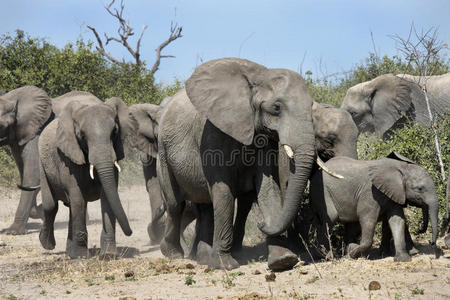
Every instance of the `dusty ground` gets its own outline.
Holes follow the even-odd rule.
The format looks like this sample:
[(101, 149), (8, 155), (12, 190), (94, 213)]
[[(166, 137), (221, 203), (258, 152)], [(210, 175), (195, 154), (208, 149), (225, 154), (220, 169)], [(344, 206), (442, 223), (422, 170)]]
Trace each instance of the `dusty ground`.
[[(441, 299), (450, 298), (450, 251), (446, 250), (444, 256), (437, 260), (430, 254), (416, 255), (411, 263), (394, 263), (392, 257), (379, 260), (360, 259), (356, 260), (344, 259), (313, 264), (299, 265), (292, 270), (270, 276), (266, 263), (264, 245), (246, 247), (248, 259), (239, 269), (228, 272), (217, 270), (207, 271), (205, 267), (188, 260), (165, 260), (157, 246), (149, 246), (146, 228), (150, 214), (147, 196), (143, 186), (134, 186), (130, 188), (121, 188), (120, 193), (133, 230), (133, 236), (125, 237), (118, 227), (117, 239), (122, 258), (112, 261), (101, 261), (96, 256), (83, 260), (69, 260), (64, 255), (67, 230), (68, 209), (61, 204), (55, 226), (56, 250), (46, 251), (39, 244), (38, 236), (40, 221), (31, 220), (28, 234), (23, 236), (12, 236), (0, 235), (7, 245), (0, 248), (0, 298), (9, 299), (118, 299), (129, 296), (138, 299), (309, 299)], [(12, 222), (18, 199), (18, 192), (0, 191), (0, 230), (6, 227)], [(99, 242), (101, 226), (99, 201), (88, 205), (90, 220), (88, 227), (90, 248), (94, 254)], [(423, 247), (424, 252), (431, 253), (430, 249)], [(253, 238), (246, 238), (247, 244)]]

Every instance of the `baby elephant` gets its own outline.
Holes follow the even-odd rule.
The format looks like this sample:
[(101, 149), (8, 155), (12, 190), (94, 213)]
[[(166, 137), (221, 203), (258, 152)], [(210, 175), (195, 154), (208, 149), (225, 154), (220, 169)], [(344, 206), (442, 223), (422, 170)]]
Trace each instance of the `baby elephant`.
[(435, 244), (438, 231), (438, 202), (434, 182), (426, 170), (404, 157), (393, 152), (386, 158), (368, 161), (362, 161), (344, 157), (334, 157), (326, 163), (327, 167), (344, 176), (343, 180), (333, 177), (321, 171), (317, 171), (312, 177), (311, 184), (311, 204), (320, 221), (320, 226), (318, 234), (321, 243), (325, 243), (326, 237), (326, 224), (332, 225), (336, 222), (347, 223), (359, 222), (361, 229), (361, 239), (360, 244), (349, 244), (347, 253), (353, 258), (363, 254), (371, 247), (376, 224), (380, 220), (387, 221), (393, 234), (395, 249), (395, 256), (394, 261), (410, 261), (411, 258), (406, 249), (405, 238), (405, 219), (403, 208), (407, 204), (412, 204), (416, 206), (428, 206), (430, 218), (433, 229), (432, 244)]

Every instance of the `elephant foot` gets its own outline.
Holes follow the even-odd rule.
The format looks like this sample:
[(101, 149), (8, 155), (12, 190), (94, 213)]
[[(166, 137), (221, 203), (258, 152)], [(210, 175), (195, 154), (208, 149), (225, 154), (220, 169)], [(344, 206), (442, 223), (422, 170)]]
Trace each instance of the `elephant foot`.
[(86, 245), (80, 245), (73, 241), (67, 240), (66, 249), (66, 255), (70, 257), (72, 259), (83, 258), (87, 258), (89, 255), (88, 249)]
[(42, 204), (41, 204), (37, 206), (33, 206), (30, 212), (30, 213), (29, 217), (33, 219), (44, 219), (44, 212), (42, 206)]
[(409, 262), (413, 259), (411, 257), (408, 253), (404, 252), (406, 253), (401, 253), (396, 255), (394, 258), (394, 262)]
[(48, 229), (42, 228), (39, 235), (40, 242), (44, 249), (49, 250), (53, 250), (55, 247), (56, 242), (55, 241), (54, 233), (53, 229)]
[(347, 252), (350, 258), (355, 259), (359, 257), (360, 257), (361, 254), (359, 250), (360, 246), (360, 245), (354, 243), (350, 243), (347, 248)]
[(198, 264), (203, 265), (208, 265), (209, 268), (230, 270), (240, 267), (239, 263), (228, 253), (219, 253), (215, 250), (208, 244), (202, 241), (200, 241), (197, 248), (197, 260)]
[(444, 239), (445, 245), (448, 246), (446, 247), (450, 249), (450, 235), (447, 235)]
[(4, 232), (9, 235), (25, 235), (27, 232), (26, 228), (26, 224), (25, 222), (23, 223), (14, 222), (11, 226), (5, 229)]
[(117, 255), (117, 251), (115, 239), (111, 240), (112, 239), (107, 239), (102, 237), (101, 240), (101, 248), (100, 253), (99, 255), (101, 259), (109, 260), (110, 259), (114, 259)]
[(413, 247), (412, 247), (408, 252), (410, 256), (416, 255), (420, 252), (419, 251), (417, 248)]
[(277, 271), (282, 271), (293, 268), (298, 262), (298, 256), (292, 252), (288, 249), (278, 245), (268, 245), (268, 266), (270, 270)]
[(160, 243), (162, 239), (165, 228), (164, 229), (164, 224), (160, 224), (159, 222), (156, 224), (152, 224), (154, 223), (150, 222), (147, 227), (147, 232), (150, 239), (150, 245), (155, 245), (160, 244)]
[(163, 239), (160, 244), (160, 249), (163, 255), (171, 259), (179, 259), (184, 257), (184, 253), (183, 250), (179, 244), (176, 246), (171, 244), (166, 241), (166, 239)]

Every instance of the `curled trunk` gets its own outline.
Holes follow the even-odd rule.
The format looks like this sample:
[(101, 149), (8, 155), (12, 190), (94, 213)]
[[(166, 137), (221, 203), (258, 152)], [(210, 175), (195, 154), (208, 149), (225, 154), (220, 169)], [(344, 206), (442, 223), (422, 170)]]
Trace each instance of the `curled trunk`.
[[(303, 128), (292, 128), (292, 130), (298, 134), (291, 135), (296, 137), (295, 143), (290, 144), (295, 145), (294, 152), (294, 164), (295, 168), (291, 168), (288, 181), (288, 186), (286, 190), (286, 194), (281, 212), (274, 211), (271, 220), (274, 220), (272, 224), (264, 223), (259, 229), (269, 236), (275, 236), (284, 232), (293, 221), (299, 210), (302, 199), (302, 196), (307, 184), (314, 161), (315, 156), (314, 137), (312, 122), (305, 122)], [(283, 144), (287, 144), (281, 139), (279, 140)], [(297, 133), (302, 132), (302, 134)]]
[(130, 236), (132, 233), (127, 217), (124, 211), (119, 198), (115, 176), (114, 166), (112, 162), (103, 162), (95, 165), (95, 168), (99, 176), (100, 181), (102, 185), (106, 198), (110, 205), (112, 210), (118, 221), (125, 235)]

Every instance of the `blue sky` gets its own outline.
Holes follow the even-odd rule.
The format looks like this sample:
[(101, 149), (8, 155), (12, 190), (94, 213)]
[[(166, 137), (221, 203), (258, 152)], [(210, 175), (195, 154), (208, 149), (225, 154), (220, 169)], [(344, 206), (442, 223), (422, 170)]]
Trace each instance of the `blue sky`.
[[(162, 60), (160, 69), (155, 75), (157, 81), (169, 83), (175, 78), (186, 79), (200, 62), (222, 57), (240, 57), (252, 60), (270, 67), (280, 67), (298, 71), (304, 56), (303, 72), (309, 70), (319, 77), (324, 75), (348, 70), (364, 59), (373, 48), (370, 34), (372, 30), (378, 54), (393, 55), (397, 53), (395, 42), (387, 35), (397, 34), (406, 37), (412, 21), (419, 28), (439, 27), (439, 39), (450, 43), (450, 0), (383, 0), (373, 1), (335, 0), (297, 1), (253, 0), (249, 1), (239, 0), (218, 1), (210, 0), (125, 0), (125, 11), (138, 36), (144, 23), (148, 26), (142, 42), (141, 56), (151, 66), (154, 60), (154, 49), (169, 36), (170, 22), (176, 13), (176, 20), (183, 28), (183, 37), (166, 47), (164, 53), (177, 57)], [(35, 37), (42, 37), (60, 47), (79, 38), (96, 40), (85, 25), (92, 25), (101, 33), (116, 34), (117, 22), (105, 10), (103, 6), (109, 1), (92, 0), (1, 0), (0, 21), (0, 35), (20, 28)], [(131, 60), (130, 56), (122, 46), (107, 47), (115, 57)], [(135, 45), (136, 38), (130, 41)]]

